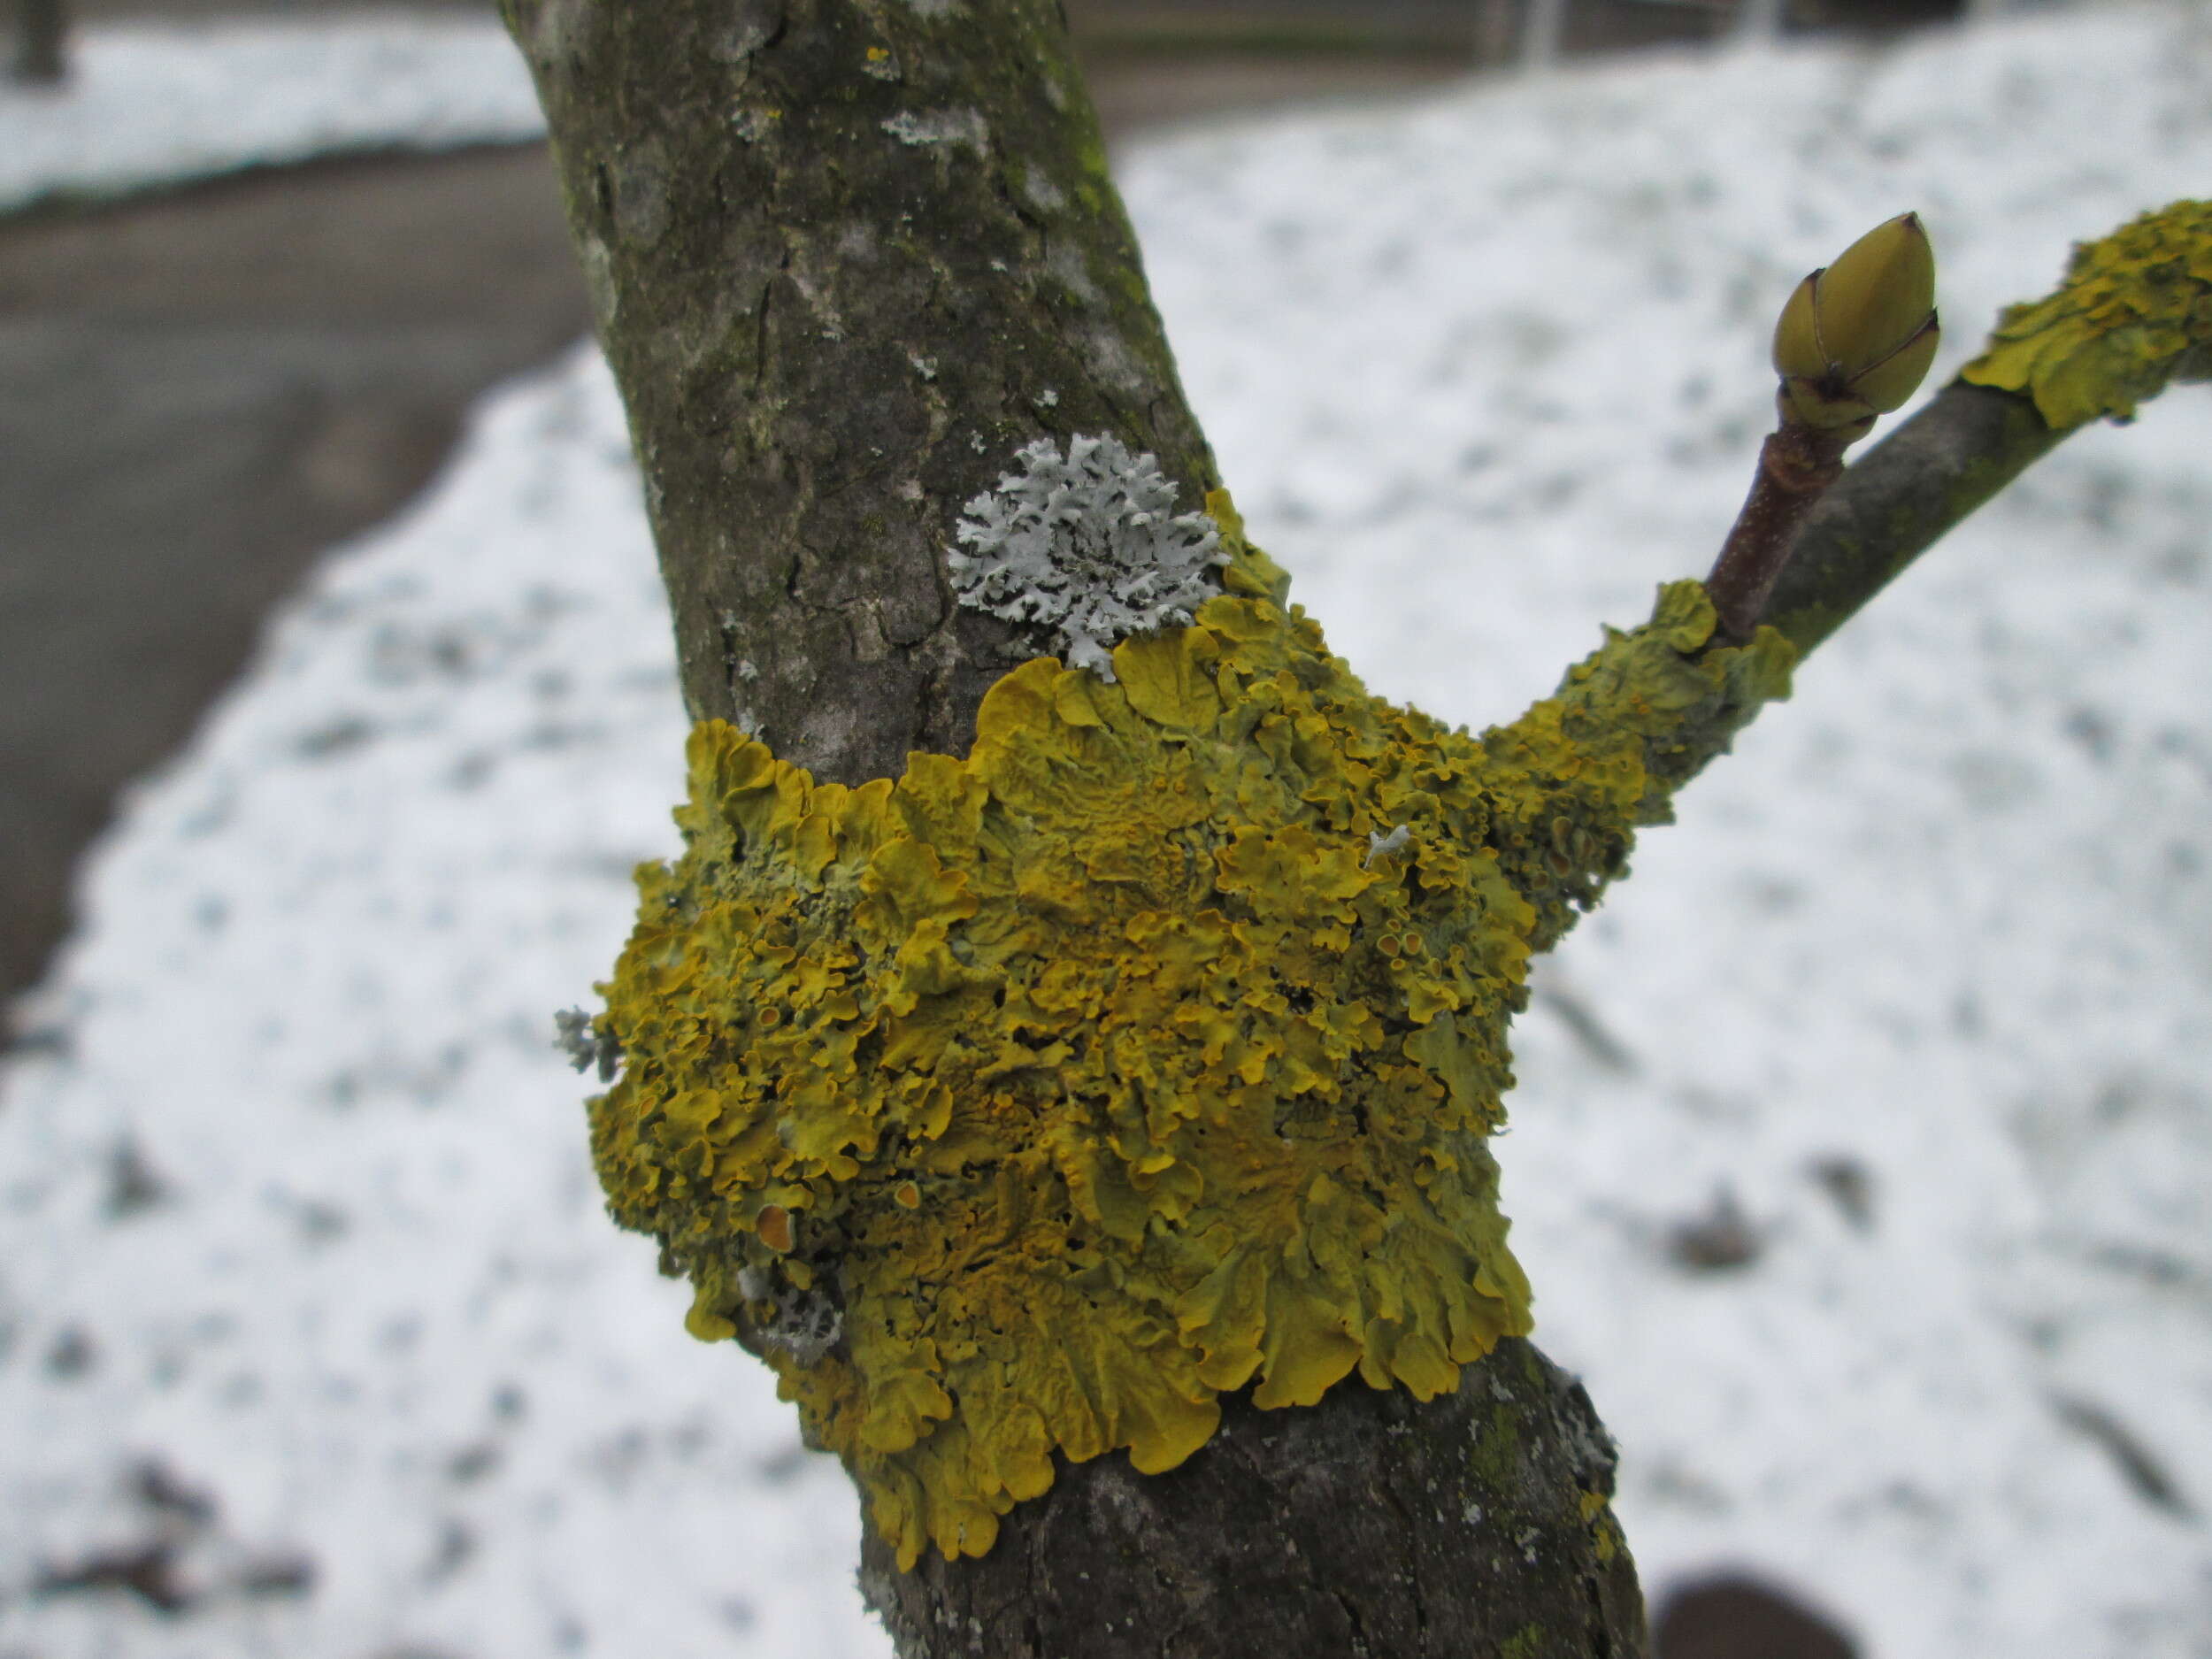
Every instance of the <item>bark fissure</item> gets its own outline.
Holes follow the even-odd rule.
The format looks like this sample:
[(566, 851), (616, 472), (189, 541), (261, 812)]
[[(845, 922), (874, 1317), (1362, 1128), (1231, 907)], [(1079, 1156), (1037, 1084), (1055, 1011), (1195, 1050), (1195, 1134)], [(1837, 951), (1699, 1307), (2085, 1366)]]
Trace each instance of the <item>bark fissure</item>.
[(1333, 1593), (1348, 1627), (1348, 1649), (1357, 1659), (1368, 1659), (1371, 1652), (1366, 1638), (1363, 1622), (1361, 1618), (1356, 1603), (1349, 1597), (1340, 1593)]

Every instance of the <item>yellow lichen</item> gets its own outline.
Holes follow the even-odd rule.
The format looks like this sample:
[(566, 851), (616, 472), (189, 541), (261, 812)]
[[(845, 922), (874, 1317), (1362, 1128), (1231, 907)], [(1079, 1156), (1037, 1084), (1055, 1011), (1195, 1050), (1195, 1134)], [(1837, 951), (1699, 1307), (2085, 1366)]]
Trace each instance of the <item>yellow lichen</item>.
[(1008, 1509), (1050, 1486), (1055, 1453), (1077, 1462), (1123, 1448), (1141, 1471), (1172, 1468), (1214, 1432), (1220, 1394), (1249, 1386), (1262, 1408), (1310, 1404), (1348, 1376), (1433, 1397), (1502, 1337), (1530, 1329), (1528, 1287), (1506, 1244), (1488, 1146), (1509, 1082), (1507, 1021), (1525, 1002), (1525, 966), (1622, 866), (1634, 826), (1663, 818), (1668, 793), (1786, 683), (1791, 649), (1770, 629), (1743, 649), (1713, 648), (1713, 609), (1697, 583), (1664, 588), (1654, 623), (1609, 642), (1518, 722), (1475, 739), (1367, 695), (1214, 498), (1234, 561), (1193, 626), (1121, 643), (1113, 682), (1040, 658), (1010, 672), (986, 696), (966, 759), (916, 753), (899, 780), (824, 785), (720, 722), (694, 730), (681, 859), (641, 869), (641, 910), (598, 1025), (624, 1051), (624, 1074), (591, 1108), (594, 1153), (616, 1217), (663, 1240), (665, 1264), (695, 1281), (694, 1333), (744, 1337), (772, 1363), (811, 1440), (844, 1457), (904, 1566), (931, 1540), (949, 1555), (987, 1550)]
[(1614, 1559), (1624, 1541), (1618, 1524), (1610, 1509), (1610, 1499), (1605, 1493), (1585, 1489), (1578, 1501), (1579, 1512), (1584, 1525), (1593, 1534), (1594, 1556), (1601, 1565), (1608, 1564)]
[(2202, 380), (2212, 374), (2212, 203), (2185, 200), (2143, 216), (2101, 241), (2077, 245), (2065, 283), (2047, 298), (2008, 308), (1983, 354), (1961, 372), (1968, 382), (2026, 394), (2050, 428), (2062, 431), (2104, 416), (2124, 420), (2172, 380)]

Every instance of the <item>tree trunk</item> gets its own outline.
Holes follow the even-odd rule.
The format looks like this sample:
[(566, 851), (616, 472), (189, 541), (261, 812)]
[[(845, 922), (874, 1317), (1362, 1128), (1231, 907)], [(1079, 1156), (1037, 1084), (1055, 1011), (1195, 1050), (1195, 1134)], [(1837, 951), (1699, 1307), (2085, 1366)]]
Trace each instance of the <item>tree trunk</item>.
[[(735, 722), (821, 779), (853, 783), (901, 772), (910, 749), (964, 753), (982, 694), (1020, 656), (1012, 626), (953, 605), (943, 559), (957, 511), (1034, 438), (1106, 434), (1156, 456), (1189, 509), (1217, 482), (1210, 454), (1182, 395), (1056, 4), (1043, 0), (506, 0), (506, 16), (536, 75), (603, 342), (622, 388), (674, 616), (684, 690), (693, 716)], [(1632, 1659), (1645, 1651), (1644, 1616), (1628, 1554), (1609, 1514), (1611, 1451), (1585, 1396), (1525, 1343), (1509, 1341), (1429, 1404), (1347, 1382), (1310, 1408), (1262, 1412), (1234, 1398), (1214, 1440), (1169, 1475), (1137, 1476), (1118, 1455), (1059, 1469), (1046, 1496), (1017, 1505), (988, 1554), (898, 1571), (871, 1527), (863, 1582), (905, 1655), (1229, 1655), (1271, 1644), (1286, 1653)]]
[(65, 76), (66, 0), (19, 0), (19, 39), (15, 71), (18, 80), (33, 84), (57, 84)]
[(598, 0), (511, 0), (510, 19), (536, 73), (602, 339), (625, 397), (675, 625), (689, 712), (747, 726), (822, 779), (852, 783), (899, 772), (910, 749), (964, 754), (981, 693), (1016, 659), (1010, 626), (953, 606), (942, 562), (956, 511), (1038, 436), (1110, 433), (1156, 457), (1192, 509), (1217, 481), (1211, 456), (1184, 399), (1056, 6), (1036, 0), (968, 6), (963, 0), (725, 0), (624, 8)]
[(1736, 19), (1731, 32), (1737, 42), (1748, 44), (1770, 44), (1781, 36), (1785, 8), (1783, 0), (1738, 0)]
[(1584, 1518), (1612, 1487), (1613, 1450), (1582, 1387), (1525, 1341), (1510, 1340), (1466, 1371), (1458, 1393), (1420, 1405), (1403, 1391), (1340, 1387), (1313, 1409), (1263, 1411), (1234, 1401), (1212, 1440), (1178, 1470), (1141, 1476), (1117, 1456), (1063, 1471), (1045, 1496), (1014, 1508), (989, 1555), (949, 1563), (933, 1554), (903, 1574), (872, 1531), (863, 1546), (862, 1586), (905, 1654), (1010, 1659), (1210, 1659), (1213, 1655), (1493, 1655), (1628, 1659), (1645, 1651), (1643, 1611), (1632, 1561), (1609, 1524), (1594, 1552)]
[(1511, 61), (1517, 11), (1514, 0), (1480, 0), (1476, 18), (1474, 62), (1479, 67), (1487, 69), (1503, 66)]
[(1542, 72), (1555, 65), (1559, 57), (1565, 25), (1566, 0), (1527, 0), (1518, 49), (1518, 66), (1525, 72)]
[[(907, 1656), (1245, 1654), (1636, 1659), (1647, 1647), (1634, 1571), (1610, 1512), (1612, 1452), (1586, 1397), (1525, 1342), (1450, 1332), (1457, 1386), (1440, 1349), (1362, 1376), (1445, 1391), (1430, 1399), (1348, 1379), (1343, 1344), (1286, 1301), (1285, 1321), (1336, 1357), (1316, 1387), (1283, 1379), (1274, 1398), (1319, 1402), (1269, 1411), (1231, 1392), (1214, 1431), (1177, 1438), (1252, 1372), (1257, 1353), (1143, 1441), (1156, 1474), (1114, 1455), (1046, 1461), (1018, 1414), (927, 1442), (971, 1507), (919, 1512), (885, 1464), (959, 1404), (933, 1381), (941, 1354), (905, 1348), (880, 1415), (838, 1417), (857, 1340), (841, 1322), (839, 1256), (795, 1256), (792, 1190), (730, 1211), (749, 1150), (703, 1140), (741, 1043), (768, 1044), (786, 1010), (754, 979), (701, 993), (695, 977), (802, 957), (745, 917), (827, 916), (833, 900), (802, 881), (857, 847), (866, 878), (899, 961), (966, 891), (931, 849), (960, 849), (949, 769), (907, 757), (968, 752), (985, 693), (1006, 677), (984, 757), (1018, 795), (1024, 764), (1087, 789), (1105, 738), (1023, 750), (1018, 730), (1087, 732), (1109, 718), (1193, 731), (1219, 710), (1204, 665), (1264, 634), (1279, 655), (1263, 683), (1286, 709), (1341, 671), (1271, 604), (1269, 567), (1240, 550), (1212, 618), (1127, 654), (1145, 687), (1098, 703), (1080, 672), (1005, 672), (1036, 643), (1016, 625), (954, 604), (947, 554), (958, 513), (1034, 442), (1107, 437), (1155, 456), (1187, 510), (1216, 485), (1212, 459), (1182, 395), (1056, 4), (1042, 0), (504, 0), (538, 82), (601, 334), (629, 411), (693, 716), (763, 735), (775, 755), (716, 726), (696, 733), (684, 868), (648, 877), (649, 908), (589, 1041), (649, 1041), (594, 1109), (595, 1151), (632, 1186), (616, 1209), (698, 1280), (697, 1333), (777, 1339), (781, 1380), (889, 1505), (868, 1513), (862, 1584)], [(1717, 640), (1710, 595), (1695, 582), (1663, 588), (1655, 620), (1571, 671), (1560, 693), (1424, 779), (1425, 803), (1479, 764), (1485, 813), (1468, 849), (1524, 902), (1512, 951), (1547, 949), (1619, 869), (1627, 841), (1812, 649), (1941, 534), (2077, 426), (2201, 371), (2195, 335), (2101, 385), (2063, 351), (2083, 301), (2071, 289), (2011, 315), (1995, 350), (1849, 471), (1809, 515), (1747, 645)], [(2158, 283), (2202, 238), (2200, 209), (2182, 203), (2081, 252), (2070, 284)], [(959, 1386), (982, 1396), (1049, 1348), (1019, 1341), (1030, 1308), (993, 1305), (970, 1322)], [(1295, 888), (1367, 832), (1367, 867), (1417, 833), (1379, 795), (1287, 876), (1237, 875)], [(879, 1255), (910, 1307), (972, 1282), (1005, 1234), (967, 1234), (957, 1263), (918, 1273), (902, 1245)], [(846, 1068), (824, 1098), (845, 1111), (860, 1011), (821, 1012), (840, 971), (808, 956), (806, 1009)], [(1156, 1325), (1134, 1369), (1056, 1371), (1140, 1398), (1188, 1344)], [(786, 1117), (742, 1119), (776, 1170), (833, 1158)], [(1060, 1153), (1033, 1140), (985, 1159), (1014, 1227), (1038, 1194), (1016, 1164)], [(1095, 1310), (1134, 1254), (1054, 1267), (1054, 1290)], [(788, 1044), (743, 1085), (783, 1114), (803, 1056)], [(1071, 892), (1041, 878), (995, 919), (1031, 930)], [(1360, 947), (1418, 980), (1424, 935), (1380, 931)], [(914, 997), (943, 997), (972, 964), (916, 954)], [(1089, 1250), (1073, 1210), (1044, 1206), (1053, 1252)], [(1042, 974), (1103, 933), (1062, 921)], [(1360, 1153), (1393, 1141), (1340, 1112), (1325, 1126)], [(1457, 919), (1513, 911), (1495, 889), (1442, 907)], [(991, 828), (1005, 880), (1025, 829), (1002, 817)], [(1454, 1164), (1461, 1199), (1481, 1199), (1479, 1143)], [(1301, 1170), (1298, 1203), (1317, 1211), (1345, 1190)], [(1470, 1055), (1434, 1009), (1410, 1019), (1452, 1054)], [(1417, 1194), (1374, 1212), (1379, 1238), (1417, 1215)], [(1525, 1329), (1496, 1285), (1488, 1332)], [(819, 790), (907, 773), (907, 793)], [(1123, 1429), (1044, 1446), (1141, 1446)], [(1488, 1002), (1501, 1046), (1515, 979)], [(976, 1177), (956, 1137), (942, 1154), (960, 1181)], [(1113, 971), (1140, 983), (1157, 963), (1113, 956)], [(1099, 1221), (1103, 1164), (1081, 1166)], [(884, 1207), (924, 1211), (911, 1179)], [(877, 834), (895, 809), (917, 833)], [(1262, 1165), (1229, 1163), (1224, 1193)]]

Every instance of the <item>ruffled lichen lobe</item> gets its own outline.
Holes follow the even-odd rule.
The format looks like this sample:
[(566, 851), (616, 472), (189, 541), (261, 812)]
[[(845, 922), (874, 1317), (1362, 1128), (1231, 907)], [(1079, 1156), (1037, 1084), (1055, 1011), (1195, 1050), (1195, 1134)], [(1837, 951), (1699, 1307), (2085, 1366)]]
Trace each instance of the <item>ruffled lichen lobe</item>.
[(2212, 202), (2182, 200), (2138, 219), (2106, 237), (2076, 246), (2066, 280), (2050, 296), (2007, 309), (1983, 354), (1961, 371), (1964, 381), (2028, 396), (2048, 426), (2062, 432), (2101, 417), (2124, 420), (2171, 382), (2212, 379)]
[(826, 785), (719, 721), (693, 731), (680, 859), (641, 869), (641, 910), (598, 1024), (626, 1069), (590, 1109), (594, 1152), (616, 1218), (663, 1241), (664, 1266), (694, 1280), (693, 1333), (743, 1339), (773, 1365), (811, 1440), (843, 1456), (905, 1566), (930, 1542), (949, 1555), (987, 1551), (1007, 1509), (1051, 1485), (1055, 1453), (1077, 1462), (1121, 1448), (1145, 1472), (1173, 1468), (1214, 1432), (1220, 1394), (1249, 1386), (1261, 1407), (1310, 1404), (1347, 1377), (1429, 1397), (1457, 1386), (1460, 1367), (1530, 1327), (1528, 1286), (1508, 1248), (1488, 1139), (1502, 1124), (1509, 1018), (1525, 1004), (1526, 966), (1623, 866), (1635, 826), (1663, 819), (1669, 794), (1787, 681), (1791, 649), (1770, 629), (1742, 648), (1715, 647), (1713, 609), (1695, 582), (1663, 588), (1654, 622), (1608, 642), (1517, 722), (1473, 738), (1367, 694), (1216, 496), (1208, 502), (1233, 558), (1193, 623), (1120, 642), (1112, 680), (1041, 657), (1013, 669), (986, 696), (967, 758), (917, 753), (896, 781)]

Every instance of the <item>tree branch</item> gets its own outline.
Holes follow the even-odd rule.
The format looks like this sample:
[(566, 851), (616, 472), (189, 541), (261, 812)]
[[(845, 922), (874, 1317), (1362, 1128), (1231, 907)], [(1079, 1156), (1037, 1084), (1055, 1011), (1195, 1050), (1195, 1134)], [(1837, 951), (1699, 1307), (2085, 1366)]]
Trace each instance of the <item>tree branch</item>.
[(1815, 504), (1758, 618), (1779, 629), (1803, 654), (1816, 647), (1937, 541), (2070, 434), (2047, 426), (2029, 398), (2008, 392), (1954, 381), (1851, 467)]
[(2185, 199), (2148, 212), (2094, 241), (2077, 244), (2064, 281), (2042, 299), (2007, 308), (1983, 352), (1932, 403), (1847, 474), (1815, 510), (1763, 616), (1805, 651), (1823, 640), (1931, 544), (2073, 431), (2101, 417), (2124, 420), (2172, 383), (2212, 380), (2212, 203)]

